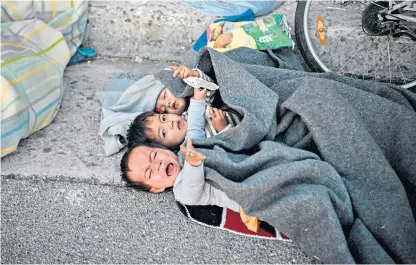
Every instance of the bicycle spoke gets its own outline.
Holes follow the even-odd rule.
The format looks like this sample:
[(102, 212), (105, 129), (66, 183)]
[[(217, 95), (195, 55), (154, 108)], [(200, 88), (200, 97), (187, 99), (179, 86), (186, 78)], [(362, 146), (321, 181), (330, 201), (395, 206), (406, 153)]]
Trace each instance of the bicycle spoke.
[(416, 75), (416, 70), (409, 64), (409, 66)]
[(390, 83), (392, 82), (392, 78), (391, 65), (390, 49), (390, 37), (388, 37), (387, 47), (388, 57), (389, 65), (390, 79)]
[[(374, 68), (375, 72), (374, 77), (374, 81), (377, 81), (377, 68), (375, 65)], [(377, 43), (376, 42), (376, 40), (374, 37), (373, 39), (373, 44)]]
[[(326, 31), (328, 33), (336, 32), (337, 31), (341, 31), (346, 32), (349, 34), (344, 36), (346, 37), (350, 35), (355, 31), (358, 29), (360, 29), (362, 27), (360, 22), (358, 26), (353, 25), (355, 26), (347, 28), (344, 27), (342, 29), (341, 27), (337, 28), (335, 28), (332, 26), (331, 28), (327, 28)], [(346, 31), (349, 29), (352, 28), (354, 29), (348, 32)]]
[(347, 11), (346, 9), (335, 7), (328, 6), (327, 9), (334, 10)]
[(400, 64), (398, 64), (399, 68), (400, 71), (404, 82), (405, 81), (408, 79), (404, 77)]
[(368, 40), (363, 44), (362, 44), (360, 48), (350, 57), (347, 61), (337, 72), (337, 73), (341, 73), (339, 72), (348, 64), (361, 49), (363, 49), (365, 44), (368, 43), (369, 40)]
[(371, 2), (372, 4), (377, 5), (377, 6), (382, 8), (385, 9), (386, 7), (380, 5), (375, 2)]
[[(403, 81), (403, 83), (406, 83), (407, 80), (410, 80), (411, 82), (411, 79), (406, 78), (404, 75), (400, 64), (402, 63), (399, 61), (394, 65), (397, 65), (399, 67), (400, 73), (402, 77)], [(395, 42), (393, 40), (392, 43), (393, 47), (397, 49), (397, 46)], [(416, 71), (414, 71), (413, 67), (412, 69), (416, 74)], [(389, 39), (390, 41), (390, 38)]]
[[(345, 34), (345, 38), (347, 38), (352, 35), (355, 31), (361, 28), (362, 28), (361, 24), (357, 26), (351, 31), (346, 35)], [(347, 63), (344, 65), (342, 66), (341, 64), (341, 69), (337, 72), (338, 74), (340, 70), (341, 71), (346, 65), (347, 64), (350, 62), (348, 60)], [(355, 55), (354, 53), (353, 57)], [(351, 57), (350, 60), (352, 59)]]
[[(368, 63), (369, 59), (369, 53), (366, 53), (367, 57), (366, 55), (366, 62), (365, 66), (366, 70), (366, 74), (369, 75)], [(371, 44), (370, 42), (370, 47), (368, 48), (371, 48)], [(364, 79), (364, 73), (363, 75), (363, 81)], [(373, 38), (374, 37), (370, 38), (373, 39)]]
[[(367, 52), (366, 62), (365, 69), (365, 73), (368, 74), (368, 54)], [(364, 73), (363, 71), (362, 78), (364, 81)]]

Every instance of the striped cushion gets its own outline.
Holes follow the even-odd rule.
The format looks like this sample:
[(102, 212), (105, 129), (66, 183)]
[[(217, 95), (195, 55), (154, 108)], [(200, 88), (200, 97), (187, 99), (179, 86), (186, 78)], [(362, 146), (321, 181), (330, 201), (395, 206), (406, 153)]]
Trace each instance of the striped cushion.
[(1, 157), (15, 151), (20, 140), (48, 125), (55, 117), (64, 93), (63, 78), (63, 72), (71, 56), (75, 54), (77, 49), (84, 39), (88, 10), (88, 0), (53, 0), (15, 1), (5, 0), (1, 2), (2, 21), (1, 32), (1, 123), (2, 130), (1, 139)]
[(63, 78), (64, 69), (70, 58), (70, 52), (63, 36), (59, 31), (38, 20), (28, 20), (2, 24), (1, 35), (1, 126), (1, 157), (15, 151), (20, 140), (48, 125), (55, 117), (64, 93)]
[(7, 22), (20, 21), (32, 19), (37, 19), (47, 23), (51, 27), (59, 30), (63, 35), (72, 55), (74, 55), (77, 49), (80, 45), (85, 37), (85, 31), (87, 22), (88, 8), (88, 0), (54, 0), (14, 1), (6, 0), (1, 3), (2, 14), (1, 19), (2, 23)]

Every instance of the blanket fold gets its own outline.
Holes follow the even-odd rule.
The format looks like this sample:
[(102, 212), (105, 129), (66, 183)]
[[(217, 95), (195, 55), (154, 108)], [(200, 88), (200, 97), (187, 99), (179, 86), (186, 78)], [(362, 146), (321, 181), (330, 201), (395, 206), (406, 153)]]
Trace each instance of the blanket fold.
[[(352, 263), (356, 262), (377, 263), (416, 263), (416, 229), (414, 213), (415, 205), (414, 199), (416, 188), (416, 138), (416, 94), (396, 86), (366, 81), (336, 75), (332, 73), (310, 73), (295, 71), (296, 64), (290, 65), (290, 59), (285, 61), (287, 70), (266, 65), (259, 53), (258, 64), (243, 62), (248, 49), (235, 49), (232, 56), (222, 54), (205, 47), (195, 58), (193, 66), (203, 70), (216, 80), (223, 101), (244, 116), (242, 123), (224, 133), (212, 138), (194, 141), (194, 146), (207, 157), (205, 164), (206, 179), (240, 204), (247, 214), (260, 217), (288, 236), (310, 256), (315, 256), (325, 263)], [(155, 75), (177, 95), (190, 95), (193, 91), (182, 82), (162, 72)], [(250, 62), (256, 61), (255, 53), (250, 52)]]

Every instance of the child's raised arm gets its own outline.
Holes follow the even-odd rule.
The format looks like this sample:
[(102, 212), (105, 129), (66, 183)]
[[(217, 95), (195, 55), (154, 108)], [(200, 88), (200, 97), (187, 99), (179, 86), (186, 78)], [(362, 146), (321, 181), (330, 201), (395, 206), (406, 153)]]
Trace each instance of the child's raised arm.
[(190, 99), (190, 104), (188, 110), (188, 125), (186, 134), (186, 138), (195, 139), (203, 139), (206, 137), (205, 132), (205, 114), (206, 104), (205, 100), (206, 94), (206, 89), (199, 90), (197, 87), (194, 91), (194, 98)]
[(206, 157), (202, 154), (198, 152), (193, 148), (192, 141), (193, 140), (189, 139), (187, 141), (187, 145), (185, 148), (182, 144), (180, 147), (181, 153), (182, 151), (185, 155), (185, 158), (188, 163), (192, 166), (197, 167), (201, 165), (203, 161)]
[(189, 68), (183, 65), (179, 65), (181, 66), (169, 66), (169, 70), (170, 69), (174, 72), (173, 75), (175, 77), (177, 76), (182, 79), (190, 77), (195, 77), (199, 78), (200, 77), (200, 73), (196, 70), (192, 70)]

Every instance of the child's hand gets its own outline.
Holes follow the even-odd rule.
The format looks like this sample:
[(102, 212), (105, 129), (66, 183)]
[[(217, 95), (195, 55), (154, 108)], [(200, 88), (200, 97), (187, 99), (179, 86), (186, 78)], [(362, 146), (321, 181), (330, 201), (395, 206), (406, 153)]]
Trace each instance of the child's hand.
[(258, 232), (259, 226), (259, 221), (258, 217), (255, 217), (246, 215), (242, 208), (240, 206), (240, 216), (242, 221), (250, 231), (257, 232)]
[(224, 114), (222, 110), (215, 108), (208, 107), (212, 120), (213, 125), (215, 129), (217, 132), (221, 132), (227, 125), (227, 122)]
[(193, 96), (195, 100), (205, 99), (207, 95), (207, 90), (204, 88), (194, 88), (194, 96)]
[(175, 77), (177, 76), (182, 79), (190, 77), (200, 77), (199, 74), (199, 72), (195, 70), (191, 70), (191, 69), (183, 65), (179, 65), (181, 66), (169, 66), (170, 69), (174, 71), (174, 72), (173, 76)]
[(185, 155), (186, 161), (192, 166), (197, 167), (201, 165), (203, 161), (206, 157), (200, 153), (196, 151), (193, 147), (191, 139), (188, 139), (187, 141), (187, 145), (185, 148), (182, 144), (180, 147), (180, 151), (184, 153)]

